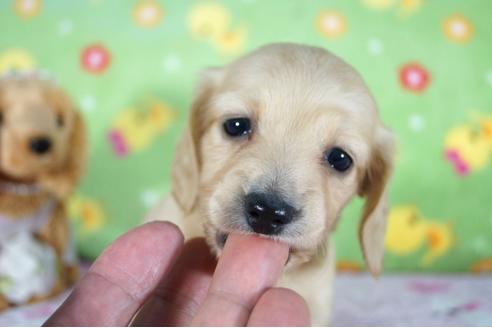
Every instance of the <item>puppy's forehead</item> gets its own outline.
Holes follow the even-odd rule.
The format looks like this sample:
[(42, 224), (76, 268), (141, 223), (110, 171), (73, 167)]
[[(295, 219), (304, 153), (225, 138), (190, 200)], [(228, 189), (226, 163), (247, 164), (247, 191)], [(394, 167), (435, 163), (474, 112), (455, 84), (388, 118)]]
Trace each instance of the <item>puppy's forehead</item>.
[(285, 44), (279, 44), (264, 47), (234, 62), (227, 70), (224, 84), (228, 90), (245, 91), (250, 94), (259, 94), (264, 102), (285, 102), (287, 109), (300, 104), (314, 109), (327, 104), (336, 104), (349, 110), (355, 110), (370, 115), (374, 115), (376, 110), (375, 102), (361, 77), (352, 67), (336, 56), (323, 49), (311, 47), (302, 47)]

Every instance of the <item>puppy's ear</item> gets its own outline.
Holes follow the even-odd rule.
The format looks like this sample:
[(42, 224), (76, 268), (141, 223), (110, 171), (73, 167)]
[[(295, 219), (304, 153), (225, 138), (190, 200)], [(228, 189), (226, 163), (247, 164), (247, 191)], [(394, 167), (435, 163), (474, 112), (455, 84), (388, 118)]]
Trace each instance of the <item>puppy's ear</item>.
[(41, 184), (55, 195), (61, 199), (66, 198), (72, 192), (82, 175), (85, 167), (86, 157), (86, 137), (85, 126), (81, 114), (77, 111), (73, 110), (73, 120), (70, 129), (69, 143), (66, 148), (68, 153), (62, 166), (43, 175), (40, 179), (40, 184)]
[(360, 223), (359, 230), (359, 238), (363, 254), (368, 268), (373, 276), (378, 276), (382, 268), (384, 252), (384, 244), (388, 206), (387, 186), (393, 169), (394, 143), (394, 138), (391, 132), (382, 126), (378, 132), (368, 167), (364, 173), (361, 185), (360, 184), (359, 195), (365, 197), (366, 201)]
[(195, 206), (197, 202), (201, 167), (200, 141), (206, 127), (210, 115), (207, 115), (209, 108), (209, 100), (217, 89), (222, 80), (224, 68), (210, 68), (203, 72), (198, 84), (194, 99), (189, 112), (188, 122), (184, 132), (176, 147), (172, 168), (172, 195), (180, 208), (185, 215), (190, 212)]

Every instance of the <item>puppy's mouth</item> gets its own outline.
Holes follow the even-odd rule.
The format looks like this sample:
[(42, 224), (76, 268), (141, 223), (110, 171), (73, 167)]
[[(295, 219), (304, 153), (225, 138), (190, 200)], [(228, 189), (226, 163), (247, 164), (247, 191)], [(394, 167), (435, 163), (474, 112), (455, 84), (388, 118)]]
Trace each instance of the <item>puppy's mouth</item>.
[[(218, 230), (215, 234), (215, 242), (218, 248), (221, 250), (224, 248), (225, 244), (230, 233)], [(289, 245), (289, 257), (290, 255), (290, 254), (295, 252), (297, 250), (291, 245)], [(275, 239), (271, 236), (260, 234), (254, 234), (264, 238)]]
[[(218, 231), (215, 232), (215, 242), (217, 246), (221, 249), (223, 249), (224, 246), (230, 233), (218, 230)], [(262, 238), (266, 238), (276, 240), (278, 239), (274, 238), (271, 236), (261, 234), (253, 233), (246, 233), (247, 234), (261, 236)], [(246, 234), (244, 233), (246, 232), (237, 231), (237, 233), (241, 233)]]
[[(219, 231), (217, 231), (215, 235), (215, 240), (216, 244), (220, 250), (221, 251), (222, 251), (229, 235), (230, 234), (225, 232)], [(289, 252), (287, 260), (285, 264), (285, 265), (289, 264), (290, 261), (291, 263), (292, 255), (296, 252), (295, 249), (291, 246), (289, 246)], [(265, 238), (271, 238), (271, 236), (261, 235), (259, 235)]]

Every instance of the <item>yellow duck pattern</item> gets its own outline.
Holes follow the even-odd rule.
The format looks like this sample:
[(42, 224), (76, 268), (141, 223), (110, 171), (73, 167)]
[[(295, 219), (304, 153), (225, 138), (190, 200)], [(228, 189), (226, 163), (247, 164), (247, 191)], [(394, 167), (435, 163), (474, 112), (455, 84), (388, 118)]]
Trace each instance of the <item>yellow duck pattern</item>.
[(131, 153), (140, 151), (145, 149), (176, 120), (176, 112), (168, 105), (160, 101), (152, 100), (149, 105), (142, 108), (133, 108), (120, 112), (117, 116), (108, 134), (108, 138), (112, 146), (113, 151), (117, 156), (122, 157), (129, 155)]
[(208, 41), (215, 46), (219, 53), (224, 54), (231, 54), (239, 52), (243, 50), (246, 38), (246, 28), (243, 26), (233, 26), (231, 22), (231, 15), (230, 11), (220, 4), (212, 2), (199, 3), (192, 7), (188, 15), (187, 24), (192, 37), (201, 40)]
[(391, 209), (388, 221), (388, 225), (385, 243), (387, 251), (395, 255), (402, 256), (411, 255), (418, 251), (424, 246), (426, 250), (420, 262), (421, 266), (428, 266), (433, 263), (436, 259), (444, 255), (451, 249), (454, 244), (454, 235), (450, 223), (445, 223), (432, 219), (425, 218), (415, 205), (401, 205)]
[(492, 117), (480, 117), (475, 123), (468, 123), (454, 127), (449, 131), (445, 138), (444, 144), (446, 160), (451, 163), (456, 174), (460, 176), (465, 176), (476, 170), (480, 170), (490, 163), (492, 152)]

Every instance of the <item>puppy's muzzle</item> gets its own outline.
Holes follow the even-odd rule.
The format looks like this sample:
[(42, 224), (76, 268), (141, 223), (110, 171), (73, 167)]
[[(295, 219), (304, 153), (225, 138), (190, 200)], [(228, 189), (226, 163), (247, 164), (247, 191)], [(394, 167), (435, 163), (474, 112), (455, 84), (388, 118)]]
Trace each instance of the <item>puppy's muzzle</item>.
[(296, 217), (298, 211), (276, 194), (264, 193), (250, 193), (245, 196), (245, 213), (247, 222), (254, 232), (266, 235), (275, 235), (280, 234), (284, 227), (293, 221)]

